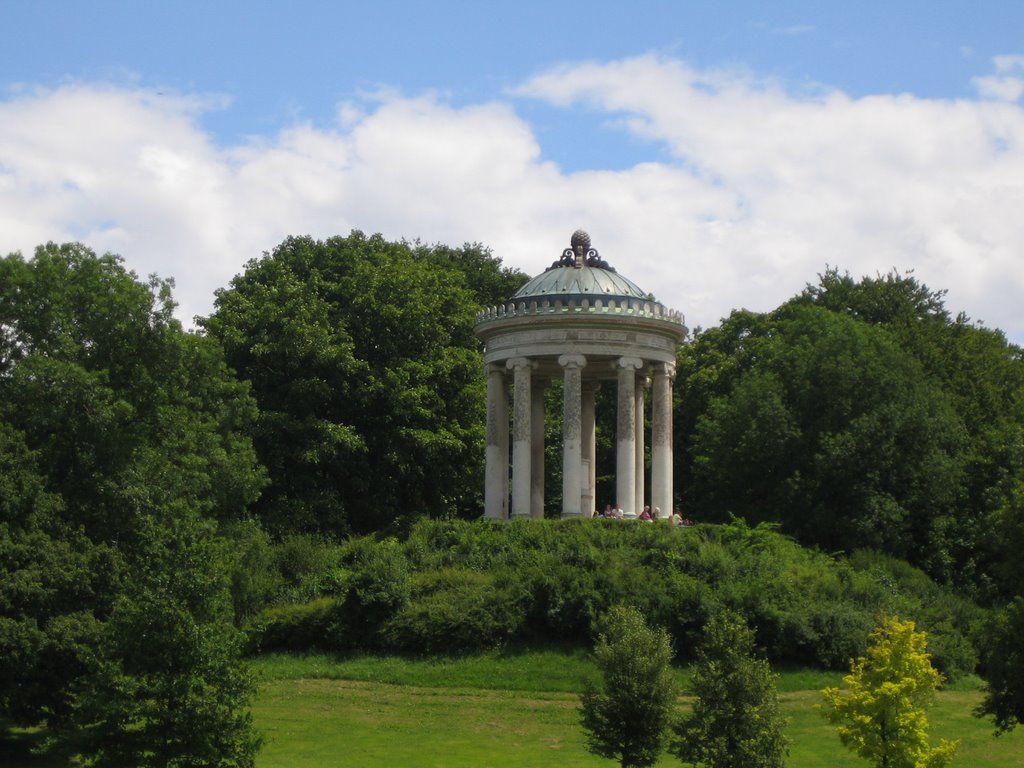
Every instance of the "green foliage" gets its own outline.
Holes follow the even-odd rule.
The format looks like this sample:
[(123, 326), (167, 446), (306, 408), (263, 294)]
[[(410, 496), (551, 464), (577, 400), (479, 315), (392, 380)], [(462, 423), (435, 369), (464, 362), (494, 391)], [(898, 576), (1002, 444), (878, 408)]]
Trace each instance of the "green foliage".
[(221, 532), (228, 541), (231, 558), (230, 567), (230, 586), (235, 626), (240, 627), (263, 607), (281, 590), (283, 578), (275, 566), (274, 555), (269, 536), (255, 520), (243, 520), (223, 527)]
[(1001, 611), (993, 616), (981, 630), (982, 639), (979, 644), (982, 650), (981, 672), (987, 684), (984, 700), (975, 713), (979, 716), (992, 716), (998, 733), (1011, 730), (1018, 724), (1024, 723), (1024, 644), (1024, 597), (1019, 596)]
[(480, 503), (481, 450), (485, 389), (477, 342), (471, 330), (481, 301), (495, 302), (494, 294), (518, 280), (480, 247), (467, 246), (461, 250), (390, 242), (356, 232), (319, 242), (308, 238), (289, 238), (263, 259), (252, 261), (229, 289), (218, 291), (215, 314), (201, 322), (211, 335), (223, 342), (230, 365), (252, 385), (262, 413), (253, 435), (261, 459), (270, 471), (271, 484), (255, 507), (257, 513), (275, 534), (298, 531), (339, 535), (379, 530), (410, 516), (478, 515)]
[[(500, 526), (489, 521), (421, 520), (402, 544), (365, 538), (340, 546), (302, 535), (273, 546), (277, 563), (296, 565), (285, 576), (285, 586), (270, 602), (305, 604), (320, 596), (339, 596), (348, 607), (339, 614), (335, 633), (311, 643), (309, 647), (349, 647), (346, 633), (355, 631), (362, 648), (420, 653), (450, 648), (454, 652), (517, 642), (576, 642), (592, 633), (596, 617), (616, 604), (629, 601), (651, 622), (668, 630), (682, 658), (692, 657), (709, 618), (725, 607), (742, 614), (755, 632), (758, 644), (773, 661), (842, 669), (852, 657), (863, 654), (879, 606), (913, 616), (935, 631), (932, 651), (952, 678), (973, 671), (973, 649), (967, 637), (968, 628), (982, 615), (978, 608), (933, 583), (924, 573), (885, 556), (863, 552), (849, 562), (801, 547), (766, 524), (750, 527), (742, 521), (684, 529), (663, 525), (638, 525), (601, 519), (590, 521), (520, 521)], [(375, 619), (359, 619), (357, 605), (364, 599), (382, 606)], [(351, 592), (359, 580), (366, 580), (361, 598)], [(402, 594), (373, 596), (386, 587)], [(259, 635), (262, 618), (252, 631)]]
[(710, 620), (693, 671), (691, 690), (696, 697), (692, 712), (673, 727), (675, 734), (671, 749), (683, 762), (714, 768), (781, 768), (787, 753), (787, 741), (783, 734), (785, 720), (781, 715), (775, 686), (776, 678), (766, 660), (755, 657), (754, 635), (739, 615), (723, 611)]
[(152, 522), (142, 534), (141, 557), (133, 566), (129, 586), (118, 600), (110, 620), (104, 626), (95, 669), (85, 679), (75, 714), (78, 737), (84, 742), (89, 766), (214, 766), (250, 768), (260, 744), (247, 709), (255, 690), (253, 681), (240, 662), (241, 635), (232, 625), (227, 575), (221, 541), (212, 535), (212, 526), (185, 516), (164, 524)]
[(284, 602), (304, 602), (324, 594), (335, 594), (344, 589), (340, 583), (343, 578), (341, 571), (341, 549), (339, 545), (317, 534), (295, 533), (286, 536), (272, 548), (273, 561), (284, 585), (277, 598)]
[(141, 507), (181, 503), (220, 519), (237, 519), (258, 494), (264, 482), (249, 438), (242, 433), (256, 417), (255, 403), (226, 367), (220, 349), (212, 340), (184, 332), (173, 318), (169, 284), (154, 280), (145, 285), (122, 267), (118, 256), (97, 256), (81, 245), (49, 245), (38, 248), (33, 260), (26, 262), (18, 254), (1, 259), (2, 271), (20, 288), (0, 298), (0, 368), (0, 418), (22, 432), (29, 448), (38, 453), (39, 465), (46, 468), (47, 488), (63, 497), (64, 518), (83, 527), (91, 539), (131, 544), (136, 510)]
[[(684, 387), (683, 399), (694, 409), (691, 455), (690, 505), (722, 519), (730, 512), (753, 521), (775, 521), (804, 541), (832, 550), (870, 546), (921, 561), (934, 544), (938, 518), (955, 514), (956, 484), (963, 469), (956, 456), (962, 444), (962, 426), (942, 393), (884, 330), (814, 306), (793, 306), (764, 318), (735, 313), (721, 329), (705, 333), (687, 356), (687, 368), (694, 376)], [(708, 358), (733, 345), (734, 368), (723, 369), (712, 383)]]
[(343, 563), (350, 571), (347, 581), (347, 591), (331, 630), (339, 647), (370, 648), (378, 642), (378, 633), (386, 622), (408, 604), (411, 592), (411, 575), (404, 552), (396, 540), (388, 538), (380, 542), (367, 538), (352, 542), (343, 559)]
[(881, 768), (940, 768), (952, 759), (959, 744), (942, 739), (936, 747), (929, 746), (926, 706), (932, 702), (941, 677), (931, 664), (926, 648), (926, 635), (916, 631), (913, 622), (883, 616), (872, 634), (867, 654), (852, 663), (851, 673), (843, 678), (847, 691), (829, 687), (822, 691), (826, 703), (821, 713), (835, 725), (842, 743), (852, 751)]
[(104, 764), (130, 752), (141, 766), (173, 740), (179, 764), (250, 764), (254, 744), (245, 713), (247, 687), (238, 660), (227, 588), (227, 555), (216, 527), (240, 519), (265, 482), (247, 431), (256, 415), (255, 402), (228, 369), (214, 340), (184, 332), (172, 315), (171, 283), (154, 278), (142, 283), (112, 255), (99, 256), (79, 244), (47, 244), (28, 261), (15, 253), (0, 261), (0, 512), (0, 714), (27, 725), (50, 725), (64, 749), (82, 751), (82, 761)]
[(499, 646), (522, 634), (525, 621), (524, 601), (521, 596), (497, 583), (494, 575), (460, 569), (445, 569), (418, 575), (413, 581), (412, 598), (384, 623), (382, 631), (384, 647), (399, 651), (434, 654), (456, 654)]
[(670, 637), (663, 629), (649, 627), (641, 613), (634, 608), (622, 605), (611, 608), (599, 623), (594, 655), (602, 679), (601, 686), (589, 681), (580, 697), (582, 724), (586, 732), (588, 750), (602, 757), (617, 760), (622, 768), (649, 766), (657, 762), (661, 754), (675, 699), (675, 685), (670, 666), (673, 654)]
[[(913, 615), (918, 626), (926, 633), (932, 661), (947, 682), (952, 682), (975, 671), (978, 661), (977, 652), (968, 637), (972, 628), (985, 617), (986, 613), (976, 605), (948, 588), (942, 588), (930, 579), (927, 574), (905, 562), (876, 551), (860, 550), (850, 555), (850, 564), (856, 571), (876, 581), (884, 591), (878, 607), (892, 615)], [(847, 659), (862, 653), (847, 653)]]
[(731, 513), (753, 522), (773, 521), (804, 543), (833, 551), (872, 548), (911, 562), (939, 580), (985, 601), (1014, 593), (1016, 580), (1007, 547), (1024, 527), (1011, 496), (1022, 475), (1024, 436), (1024, 355), (1000, 333), (975, 325), (962, 315), (951, 319), (943, 304), (944, 293), (932, 291), (911, 277), (894, 273), (856, 281), (831, 269), (799, 296), (767, 315), (736, 310), (718, 327), (703, 332), (680, 351), (677, 407), (683, 444), (677, 484), (684, 489), (684, 505), (709, 520), (726, 520)]
[(331, 650), (337, 650), (336, 639), (331, 629), (339, 608), (339, 600), (334, 597), (321, 597), (308, 602), (270, 607), (263, 611), (251, 621), (247, 628), (248, 650), (252, 652)]

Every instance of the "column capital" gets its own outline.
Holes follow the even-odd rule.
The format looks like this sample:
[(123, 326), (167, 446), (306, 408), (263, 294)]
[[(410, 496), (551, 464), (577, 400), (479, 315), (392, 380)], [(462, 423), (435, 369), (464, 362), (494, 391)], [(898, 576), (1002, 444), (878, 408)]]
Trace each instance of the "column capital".
[(564, 368), (584, 368), (587, 363), (586, 357), (584, 355), (576, 354), (563, 354), (558, 359), (558, 364)]
[(618, 369), (628, 369), (639, 370), (644, 366), (644, 362), (641, 358), (623, 356), (614, 361), (613, 366)]
[(536, 369), (537, 363), (529, 358), (525, 357), (514, 357), (516, 358), (511, 358), (506, 361), (506, 366), (508, 370), (527, 369)]
[(676, 364), (673, 362), (663, 362), (653, 365), (653, 375), (666, 375), (670, 380), (674, 380), (676, 376)]

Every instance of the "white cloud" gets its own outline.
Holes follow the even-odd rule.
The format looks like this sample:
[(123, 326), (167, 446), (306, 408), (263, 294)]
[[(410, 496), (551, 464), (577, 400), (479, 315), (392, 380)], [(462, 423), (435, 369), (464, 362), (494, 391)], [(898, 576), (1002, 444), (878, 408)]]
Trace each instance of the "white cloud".
[[(391, 92), (337, 106), (338, 123), (326, 129), (303, 124), (229, 148), (216, 147), (201, 126), (205, 100), (88, 85), (15, 96), (0, 103), (0, 251), (30, 250), (45, 240), (81, 239), (95, 249), (119, 252), (136, 271), (175, 277), (182, 318), (211, 311), (213, 294), (250, 260), (291, 234), (346, 235), (351, 228), (432, 242), (482, 241), (507, 263), (536, 274), (559, 256), (573, 229), (587, 228), (604, 259), (686, 316), (690, 325), (714, 325), (733, 308), (772, 309), (830, 265), (861, 275), (908, 268), (933, 288), (949, 288), (948, 306), (999, 327), (1024, 343), (1024, 318), (1018, 308), (1024, 285), (1024, 108), (1005, 100), (943, 101), (884, 95), (855, 99), (837, 91), (799, 97), (747, 73), (693, 69), (681, 61), (647, 56), (614, 62), (567, 65), (533, 78), (503, 100), (456, 108), (434, 93), (407, 98)], [(536, 132), (513, 109), (523, 97), (589, 109), (596, 124), (610, 123), (665, 147), (671, 161), (567, 174), (543, 158)], [(995, 62), (999, 77), (1013, 77), (1022, 56)]]
[(1012, 102), (1019, 101), (1024, 93), (1024, 55), (1004, 55), (994, 57), (995, 74), (990, 76), (973, 78), (972, 82), (982, 97), (1001, 101)]

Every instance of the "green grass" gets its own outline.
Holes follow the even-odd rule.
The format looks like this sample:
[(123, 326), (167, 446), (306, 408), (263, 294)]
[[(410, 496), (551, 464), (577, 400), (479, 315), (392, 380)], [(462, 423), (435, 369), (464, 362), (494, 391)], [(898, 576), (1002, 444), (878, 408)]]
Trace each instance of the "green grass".
[[(297, 768), (327, 766), (442, 768), (517, 766), (564, 768), (614, 765), (586, 753), (577, 713), (579, 682), (594, 670), (584, 653), (551, 651), (489, 654), (461, 659), (408, 660), (385, 657), (332, 658), (328, 656), (266, 657), (255, 662), (263, 683), (253, 714), (266, 740), (257, 768)], [(841, 684), (841, 674), (811, 670), (782, 670), (779, 682), (780, 699), (792, 741), (787, 766), (793, 768), (865, 766), (869, 764), (846, 750), (815, 708), (821, 687)], [(970, 714), (982, 697), (975, 680), (941, 693), (930, 713), (933, 743), (940, 737), (963, 740), (954, 764), (971, 768), (1002, 768), (1024, 763), (1024, 730), (993, 738), (991, 724)], [(682, 766), (678, 760), (666, 754), (658, 766)], [(679, 670), (680, 680), (686, 679), (686, 670)]]
[(253, 664), (259, 678), (265, 681), (310, 678), (345, 680), (424, 687), (446, 687), (548, 692), (577, 692), (585, 676), (595, 674), (595, 669), (584, 650), (544, 650), (504, 650), (463, 657), (413, 659), (401, 657), (359, 656), (340, 658), (325, 654), (296, 655), (272, 654), (260, 658)]
[[(548, 648), (540, 651), (498, 651), (464, 658), (415, 660), (395, 657), (265, 656), (253, 662), (261, 687), (253, 709), (255, 724), (266, 740), (256, 768), (330, 768), (335, 765), (368, 768), (518, 768), (566, 768), (615, 765), (587, 754), (577, 711), (580, 682), (595, 671), (586, 653)], [(841, 683), (841, 674), (803, 669), (783, 669), (779, 681), (780, 699), (792, 742), (787, 768), (866, 768), (870, 764), (848, 752), (816, 710), (821, 688)], [(969, 679), (942, 693), (929, 713), (933, 743), (941, 737), (963, 740), (952, 768), (1003, 768), (1024, 764), (1024, 728), (996, 739), (989, 722), (976, 719), (970, 713), (982, 698), (977, 679)], [(71, 763), (57, 755), (30, 756), (25, 752), (39, 734), (6, 728), (0, 722), (0, 764), (6, 768), (67, 768)], [(667, 754), (658, 765), (680, 767), (682, 763)], [(687, 680), (687, 670), (679, 669), (680, 682)]]

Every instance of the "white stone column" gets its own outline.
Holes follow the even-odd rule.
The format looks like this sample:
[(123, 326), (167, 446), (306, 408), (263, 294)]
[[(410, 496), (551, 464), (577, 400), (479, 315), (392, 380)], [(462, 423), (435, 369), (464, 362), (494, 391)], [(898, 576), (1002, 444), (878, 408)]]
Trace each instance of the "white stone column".
[(654, 371), (652, 405), (652, 469), (651, 473), (652, 487), (652, 506), (659, 508), (658, 517), (666, 518), (673, 514), (673, 440), (672, 417), (672, 383), (675, 367), (670, 362), (657, 365)]
[(587, 505), (584, 514), (591, 517), (597, 508), (596, 490), (596, 393), (600, 385), (598, 381), (588, 381), (583, 384), (582, 399), (582, 447), (583, 459), (588, 472), (585, 485), (587, 490), (584, 499)]
[(583, 466), (582, 391), (582, 370), (586, 364), (586, 358), (581, 355), (566, 354), (559, 357), (558, 361), (564, 370), (563, 421), (563, 500), (562, 517), (577, 517), (584, 514), (582, 498)]
[(531, 465), (532, 449), (532, 399), (531, 395), (533, 362), (526, 358), (520, 357), (507, 360), (507, 367), (514, 371), (513, 395), (512, 476), (512, 517), (530, 517), (532, 498), (531, 497), (532, 475)]
[(531, 498), (530, 513), (532, 518), (544, 518), (545, 488), (544, 484), (545, 466), (544, 460), (545, 452), (545, 386), (547, 382), (539, 379), (534, 379), (532, 383), (531, 396)]
[(622, 505), (624, 509), (629, 505), (635, 504), (636, 434), (635, 404), (636, 382), (636, 372), (643, 366), (643, 361), (638, 358), (622, 357), (615, 363), (618, 373), (616, 458), (616, 483), (617, 505)]
[(638, 376), (635, 392), (635, 426), (636, 430), (635, 451), (635, 510), (639, 514), (645, 505), (645, 480), (646, 476), (645, 455), (645, 392), (647, 381), (646, 376)]
[(493, 365), (487, 367), (487, 409), (485, 463), (485, 517), (503, 520), (508, 519), (509, 432), (508, 409), (508, 389), (505, 371)]

